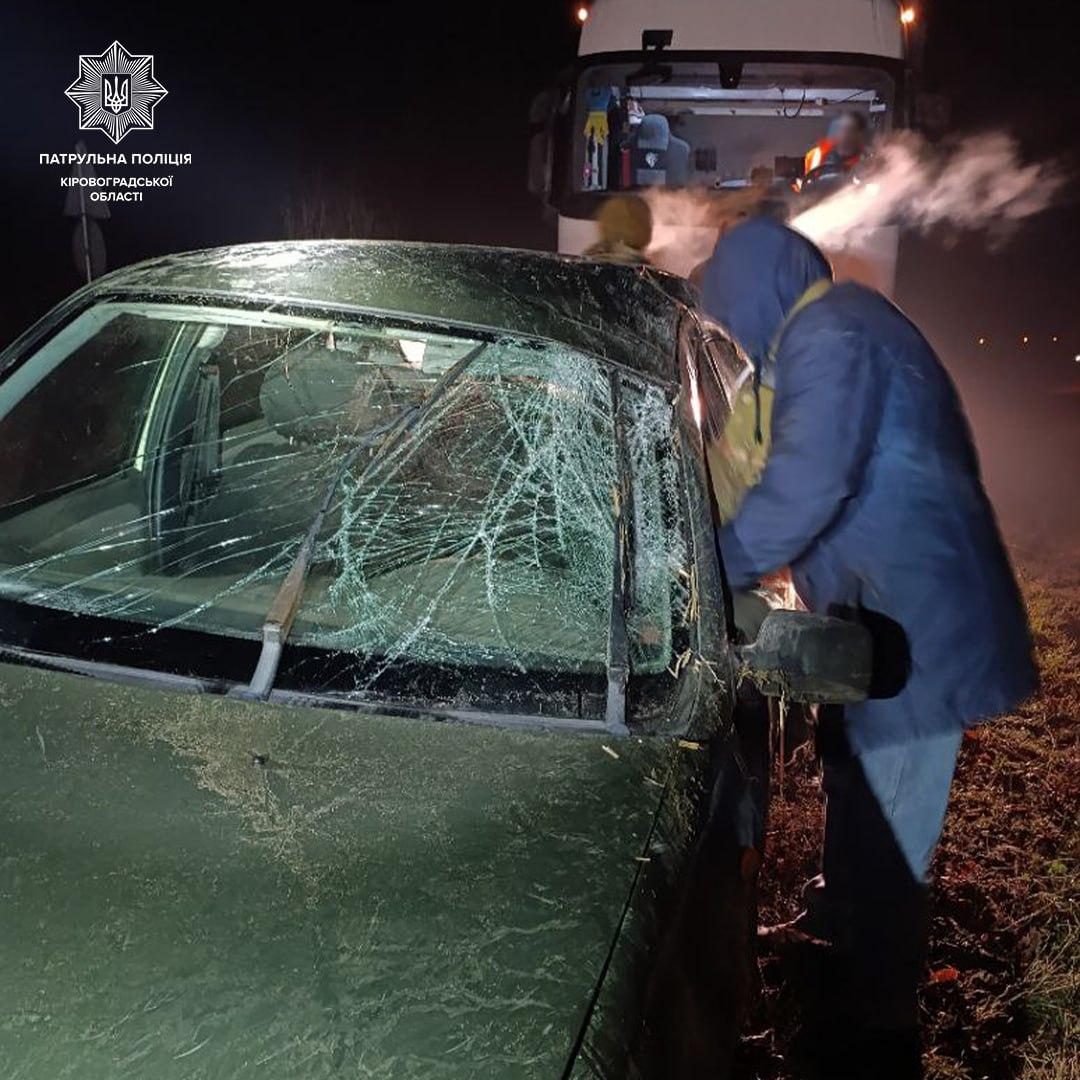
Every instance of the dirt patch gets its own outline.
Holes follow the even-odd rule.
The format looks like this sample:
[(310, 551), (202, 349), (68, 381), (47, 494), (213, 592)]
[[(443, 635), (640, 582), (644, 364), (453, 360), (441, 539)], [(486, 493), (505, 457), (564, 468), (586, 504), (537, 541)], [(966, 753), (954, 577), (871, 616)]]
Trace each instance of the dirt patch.
[[(971, 731), (964, 741), (944, 833), (934, 866), (935, 885), (930, 960), (921, 996), (928, 1080), (1080, 1080), (1080, 647), (1080, 562), (1031, 559), (1023, 582), (1043, 680), (1042, 691), (1014, 715)], [(774, 789), (769, 834), (761, 882), (761, 918), (764, 923), (784, 921), (798, 912), (802, 884), (816, 872), (824, 807), (816, 762), (808, 745), (797, 750)], [(795, 1080), (785, 1053), (796, 1027), (795, 1002), (775, 959), (761, 959), (762, 994), (741, 1048), (739, 1076), (761, 1080)]]

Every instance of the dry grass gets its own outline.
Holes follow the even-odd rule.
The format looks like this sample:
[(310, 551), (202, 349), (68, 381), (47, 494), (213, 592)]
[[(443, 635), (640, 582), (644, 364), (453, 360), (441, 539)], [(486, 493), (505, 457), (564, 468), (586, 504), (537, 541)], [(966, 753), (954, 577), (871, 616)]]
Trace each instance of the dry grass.
[[(964, 741), (945, 830), (935, 864), (934, 914), (928, 978), (922, 994), (927, 1077), (932, 1080), (1080, 1080), (1080, 664), (1080, 573), (1075, 562), (1040, 566), (1023, 582), (1043, 680), (1042, 692), (1012, 716), (974, 730)], [(786, 769), (783, 784), (774, 794), (770, 838), (762, 880), (762, 919), (783, 920), (797, 912), (801, 884), (815, 872), (823, 804), (812, 755), (806, 752)], [(790, 996), (775, 967), (764, 960), (762, 1001), (744, 1049), (743, 1075), (761, 1080), (780, 1080), (792, 1076), (783, 1059), (793, 1022)]]

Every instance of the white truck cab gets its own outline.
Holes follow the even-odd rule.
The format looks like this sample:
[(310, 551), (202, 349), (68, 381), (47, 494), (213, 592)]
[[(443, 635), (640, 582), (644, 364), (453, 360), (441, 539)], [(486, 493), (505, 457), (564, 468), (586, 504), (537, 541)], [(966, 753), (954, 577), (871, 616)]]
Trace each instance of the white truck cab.
[[(612, 194), (634, 192), (647, 198), (654, 218), (650, 260), (674, 272), (688, 274), (711, 250), (719, 230), (763, 199), (785, 203), (792, 216), (814, 196), (804, 184), (808, 171), (829, 153), (832, 124), (843, 114), (854, 113), (868, 154), (877, 139), (908, 120), (906, 57), (914, 12), (888, 0), (595, 0), (579, 9), (584, 18), (577, 61), (557, 87), (534, 101), (532, 120), (537, 127), (530, 150), (530, 189), (558, 213), (558, 250), (581, 255), (597, 240), (595, 217), (600, 204)], [(870, 230), (833, 257), (838, 277), (855, 277), (891, 293), (894, 279), (899, 232), (888, 227)]]

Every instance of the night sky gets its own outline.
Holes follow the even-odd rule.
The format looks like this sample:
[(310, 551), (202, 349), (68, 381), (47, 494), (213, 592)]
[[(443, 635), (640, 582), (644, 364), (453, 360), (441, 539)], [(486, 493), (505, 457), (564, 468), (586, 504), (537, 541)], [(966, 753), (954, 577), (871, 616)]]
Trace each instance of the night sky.
[[(170, 94), (157, 108), (156, 131), (131, 134), (118, 149), (194, 154), (194, 165), (177, 169), (174, 189), (152, 191), (143, 204), (115, 205), (105, 228), (110, 267), (164, 252), (280, 237), (302, 191), (339, 216), (351, 207), (374, 236), (554, 247), (554, 234), (525, 190), (528, 101), (576, 54), (575, 6), (559, 0), (478, 0), (432, 4), (292, 5), (275, 18), (269, 5), (83, 2), (7, 5), (0, 18), (0, 98), (5, 136), (0, 155), (6, 270), (0, 313), (0, 339), (6, 342), (78, 283), (71, 254), (72, 221), (61, 215), (60, 169), (38, 165), (38, 153), (72, 151), (77, 136), (74, 107), (62, 93), (76, 75), (78, 53), (101, 53), (115, 37), (133, 52), (154, 54), (156, 74)], [(1055, 209), (1028, 223), (1009, 245), (991, 252), (983, 237), (907, 237), (902, 247), (897, 299), (938, 347), (964, 393), (980, 443), (991, 489), (1006, 509), (1032, 517), (1051, 501), (1050, 473), (1077, 494), (1076, 463), (1080, 455), (1080, 272), (1080, 205), (1074, 180)], [(1074, 177), (1080, 173), (1080, 106), (1070, 2), (936, 0), (917, 4), (927, 29), (927, 83), (951, 97), (953, 130), (1005, 129), (1017, 135), (1031, 159), (1061, 158)], [(115, 150), (102, 134), (87, 133), (89, 150)]]

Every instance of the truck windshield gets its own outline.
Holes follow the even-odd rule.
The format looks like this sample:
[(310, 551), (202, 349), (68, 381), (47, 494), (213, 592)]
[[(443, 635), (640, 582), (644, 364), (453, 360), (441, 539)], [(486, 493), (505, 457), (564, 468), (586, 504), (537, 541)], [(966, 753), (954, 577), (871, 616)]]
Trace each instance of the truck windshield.
[(667, 671), (684, 613), (688, 562), (673, 454), (673, 409), (660, 389), (625, 378), (621, 397), (612, 390), (612, 375), (597, 360), (553, 342), (493, 337), (488, 340), (379, 322), (360, 323), (200, 306), (116, 300), (86, 310), (0, 381), (0, 445), (8, 466), (0, 476), (0, 598), (122, 625), (125, 641), (173, 628), (254, 641), (313, 522), (321, 524), (290, 642), (297, 648), (346, 658), (363, 686), (396, 662), (525, 672), (602, 673), (606, 670), (621, 476), (632, 469), (634, 585), (626, 616), (630, 660), (638, 673)]
[(855, 114), (860, 130), (857, 137), (867, 146), (893, 122), (895, 87), (892, 76), (882, 69), (845, 64), (712, 60), (677, 60), (663, 54), (635, 61), (586, 66), (578, 79), (572, 124), (571, 191), (580, 194), (662, 187), (700, 187), (719, 190), (795, 182), (807, 170), (807, 155), (819, 147), (827, 154), (831, 126), (844, 114)]

